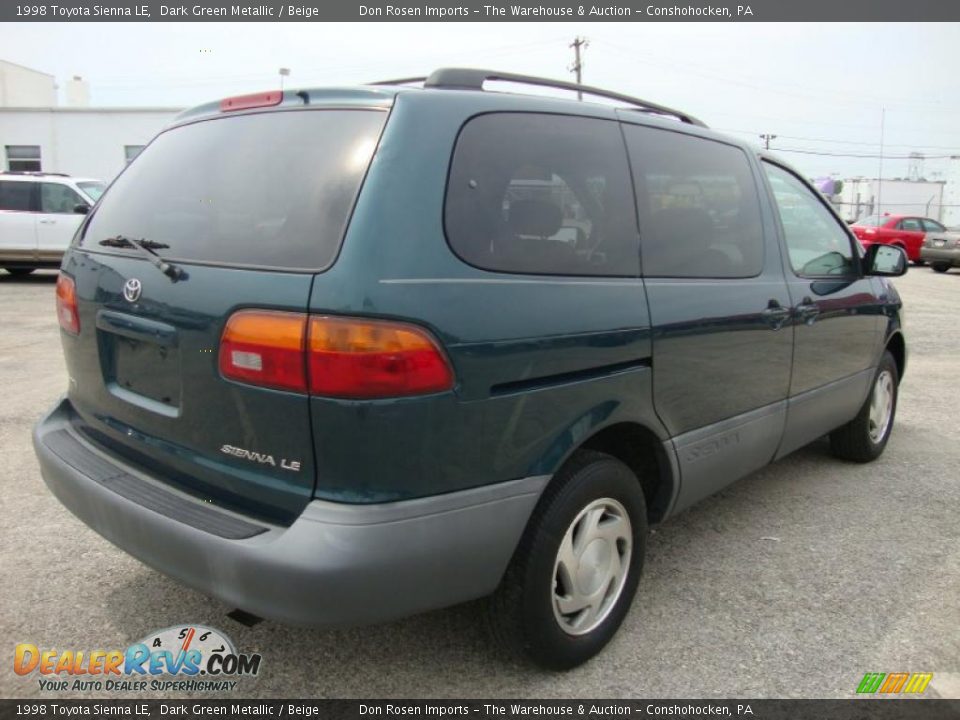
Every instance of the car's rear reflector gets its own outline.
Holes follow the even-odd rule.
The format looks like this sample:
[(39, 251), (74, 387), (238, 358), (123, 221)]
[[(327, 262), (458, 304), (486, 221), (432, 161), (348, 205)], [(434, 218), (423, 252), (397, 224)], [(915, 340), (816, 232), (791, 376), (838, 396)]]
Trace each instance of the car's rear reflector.
[(281, 103), (283, 96), (282, 91), (274, 90), (232, 97), (221, 100), (220, 105), (220, 111), (224, 112), (241, 110), (262, 107), (269, 107), (277, 105)]
[(440, 392), (452, 389), (454, 382), (453, 372), (439, 346), (424, 329), (403, 323), (325, 316), (317, 316), (310, 319), (308, 335), (308, 362), (311, 394), (324, 396), (361, 399), (395, 397)]
[(57, 278), (56, 289), (56, 306), (58, 321), (63, 330), (74, 335), (80, 334), (80, 323), (77, 303), (75, 282), (70, 276), (60, 273)]
[(298, 313), (254, 310), (240, 310), (229, 318), (221, 340), (219, 355), (219, 365), (222, 375), (227, 378), (261, 386), (304, 392), (307, 388), (305, 358), (306, 316)]

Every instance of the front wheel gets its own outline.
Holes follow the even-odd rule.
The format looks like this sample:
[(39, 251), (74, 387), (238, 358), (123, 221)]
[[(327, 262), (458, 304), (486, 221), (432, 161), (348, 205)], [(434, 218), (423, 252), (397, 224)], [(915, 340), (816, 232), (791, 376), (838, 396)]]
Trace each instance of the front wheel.
[(899, 377), (895, 359), (889, 351), (885, 351), (875, 375), (871, 391), (859, 413), (852, 421), (831, 433), (830, 438), (832, 450), (838, 458), (858, 462), (870, 462), (882, 454), (891, 434), (897, 405)]
[(948, 271), (951, 267), (950, 263), (939, 262), (935, 262), (930, 265), (934, 271), (938, 273), (944, 273)]
[(580, 665), (602, 650), (619, 628), (631, 605), (641, 573), (647, 532), (646, 504), (638, 478), (625, 464), (606, 454), (584, 450), (573, 457), (548, 486), (535, 511), (500, 586), (489, 602), (489, 619), (494, 636), (511, 651), (518, 653), (549, 669), (564, 670)]

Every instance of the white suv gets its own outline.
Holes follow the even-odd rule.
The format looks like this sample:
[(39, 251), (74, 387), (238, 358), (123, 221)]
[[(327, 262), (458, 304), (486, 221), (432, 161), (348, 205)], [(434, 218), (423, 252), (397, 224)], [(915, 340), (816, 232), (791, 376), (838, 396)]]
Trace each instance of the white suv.
[(0, 267), (15, 275), (27, 274), (39, 267), (58, 267), (63, 255), (83, 217), (104, 191), (106, 184), (100, 180), (76, 178), (61, 174), (0, 172)]

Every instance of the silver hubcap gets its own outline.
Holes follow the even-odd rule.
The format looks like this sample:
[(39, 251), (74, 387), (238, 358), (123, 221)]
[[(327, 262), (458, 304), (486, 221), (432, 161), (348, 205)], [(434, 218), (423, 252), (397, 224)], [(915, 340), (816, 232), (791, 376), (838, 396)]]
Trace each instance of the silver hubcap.
[(886, 434), (891, 420), (893, 406), (894, 386), (892, 374), (884, 369), (877, 378), (872, 393), (869, 414), (869, 421), (868, 430), (871, 441), (876, 444), (880, 442)]
[(627, 578), (632, 550), (632, 531), (630, 519), (623, 505), (611, 498), (602, 498), (592, 502), (579, 513), (567, 530), (560, 545), (555, 563), (552, 600), (555, 618), (565, 632), (572, 635), (580, 635), (590, 632), (605, 620), (618, 600)]

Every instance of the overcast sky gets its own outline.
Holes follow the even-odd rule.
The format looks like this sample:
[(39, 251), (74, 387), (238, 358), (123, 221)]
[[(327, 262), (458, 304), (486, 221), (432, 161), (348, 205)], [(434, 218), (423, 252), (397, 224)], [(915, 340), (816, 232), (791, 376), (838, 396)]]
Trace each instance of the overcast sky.
[[(960, 155), (960, 24), (765, 24), (715, 23), (431, 23), (310, 23), (0, 24), (0, 57), (55, 75), (61, 85), (73, 74), (90, 81), (93, 105), (141, 105), (182, 107), (228, 95), (277, 87), (279, 67), (291, 68), (288, 87), (351, 84), (400, 76), (427, 74), (440, 66), (473, 66), (570, 79), (571, 41), (579, 33), (590, 40), (584, 58), (584, 82), (681, 108), (712, 126), (755, 141), (759, 132), (779, 135), (771, 146), (808, 175), (877, 176), (880, 159), (845, 155), (879, 155), (884, 107), (884, 155), (905, 156), (914, 150), (927, 154), (924, 171), (929, 178), (945, 168), (944, 155)], [(883, 177), (907, 176), (907, 160), (889, 158), (883, 162)], [(786, 149), (832, 154), (799, 154)]]

